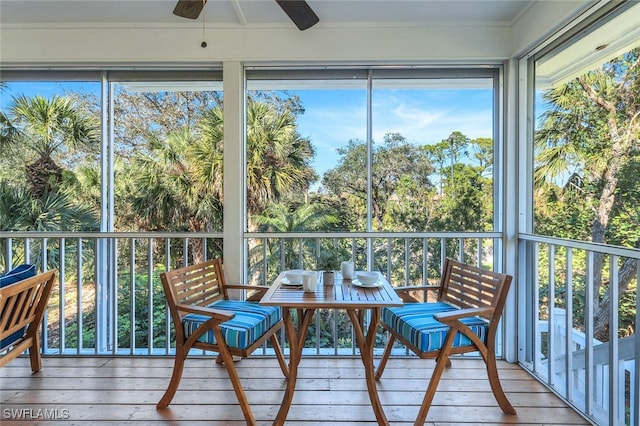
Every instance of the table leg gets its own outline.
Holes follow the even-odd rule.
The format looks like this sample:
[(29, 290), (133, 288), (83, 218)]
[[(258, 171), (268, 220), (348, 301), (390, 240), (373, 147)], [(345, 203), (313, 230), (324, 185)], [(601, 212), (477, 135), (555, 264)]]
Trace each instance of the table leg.
[(284, 425), (294, 394), (297, 378), (298, 366), (300, 362), (306, 334), (315, 310), (311, 308), (307, 309), (298, 309), (298, 326), (297, 331), (294, 325), (290, 310), (283, 307), (283, 319), (287, 336), (289, 341), (290, 349), (287, 385), (279, 411), (272, 425)]
[(364, 310), (348, 309), (347, 311), (353, 326), (365, 371), (366, 381), (369, 395), (373, 410), (379, 425), (389, 425), (378, 395), (375, 377), (375, 372), (373, 351), (377, 329), (379, 323), (381, 311), (377, 306), (371, 309), (371, 317), (368, 329), (365, 336), (362, 324), (363, 314)]

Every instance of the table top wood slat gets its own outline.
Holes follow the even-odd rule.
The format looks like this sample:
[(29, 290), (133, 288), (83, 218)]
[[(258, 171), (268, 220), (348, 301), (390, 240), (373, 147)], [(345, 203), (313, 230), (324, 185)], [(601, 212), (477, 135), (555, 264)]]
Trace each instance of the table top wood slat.
[(387, 280), (379, 273), (379, 281), (383, 284), (378, 287), (364, 287), (353, 284), (351, 280), (344, 280), (340, 277), (336, 277), (334, 284), (325, 286), (320, 280), (314, 293), (304, 292), (301, 287), (282, 285), (282, 279), (286, 275), (283, 271), (276, 279), (260, 302), (261, 304), (271, 306), (280, 306), (294, 308), (326, 308), (361, 309), (369, 307), (390, 306), (402, 306), (403, 303)]

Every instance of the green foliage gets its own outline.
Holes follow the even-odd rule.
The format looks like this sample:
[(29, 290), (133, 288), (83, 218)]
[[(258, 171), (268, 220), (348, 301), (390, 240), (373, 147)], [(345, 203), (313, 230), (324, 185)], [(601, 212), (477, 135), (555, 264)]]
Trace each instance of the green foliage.
[[(277, 203), (266, 208), (263, 214), (253, 216), (260, 232), (286, 233), (291, 232), (318, 231), (330, 227), (337, 222), (336, 218), (324, 210), (321, 204), (304, 204), (296, 205)], [(262, 270), (266, 260), (268, 269), (273, 270), (279, 269), (280, 261), (284, 258), (284, 269), (306, 268), (315, 256), (313, 241), (301, 239), (288, 239), (283, 242), (276, 241), (272, 243), (267, 242), (266, 248), (268, 255), (265, 261), (263, 254), (265, 247), (261, 244), (254, 247), (250, 252), (251, 262), (255, 269)]]
[(320, 249), (320, 254), (317, 258), (316, 265), (316, 270), (331, 271), (335, 271), (340, 270), (342, 261), (352, 259), (346, 249), (337, 246), (335, 247), (328, 246)]
[(96, 230), (98, 226), (98, 220), (94, 211), (91, 207), (76, 202), (75, 195), (71, 190), (58, 189), (45, 192), (38, 197), (34, 197), (29, 189), (25, 186), (14, 185), (4, 181), (0, 181), (0, 230), (7, 231), (83, 231)]
[(247, 191), (247, 205), (250, 215), (258, 214), (271, 203), (278, 202), (296, 194), (306, 193), (311, 184), (317, 180), (315, 173), (309, 164), (315, 155), (315, 151), (310, 141), (301, 137), (297, 131), (296, 118), (296, 112), (275, 104), (262, 102), (249, 99), (247, 107), (247, 163), (246, 167)]
[[(546, 104), (535, 137), (535, 232), (558, 237), (633, 247), (640, 247), (640, 199), (637, 181), (640, 157), (639, 145), (640, 131), (637, 120), (640, 109), (637, 99), (640, 95), (640, 49), (636, 48), (566, 83), (548, 90), (543, 95)], [(600, 339), (608, 339), (609, 283), (605, 275), (607, 267), (604, 255), (596, 254), (593, 259), (592, 273), (596, 297), (584, 303), (593, 303), (595, 336)], [(638, 267), (638, 261), (626, 258), (620, 265), (619, 294), (624, 299)], [(626, 309), (621, 298), (617, 302), (622, 312)], [(578, 263), (579, 268), (584, 269), (584, 263)], [(632, 318), (623, 313), (621, 317)]]

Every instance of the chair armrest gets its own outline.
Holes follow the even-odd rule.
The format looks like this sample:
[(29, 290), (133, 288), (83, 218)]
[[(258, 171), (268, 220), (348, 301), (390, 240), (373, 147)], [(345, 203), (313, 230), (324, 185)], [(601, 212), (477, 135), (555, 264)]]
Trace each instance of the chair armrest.
[(248, 292), (254, 291), (257, 292), (247, 297), (246, 301), (259, 301), (264, 295), (269, 288), (268, 286), (247, 285), (243, 284), (234, 284), (230, 285), (225, 283), (225, 289), (244, 290)]
[(423, 302), (423, 300), (420, 300), (413, 296), (411, 293), (418, 291), (422, 291), (426, 292), (440, 289), (440, 285), (422, 285), (418, 286), (411, 286), (393, 287), (399, 297), (405, 302)]
[(256, 290), (267, 290), (270, 288), (267, 286), (252, 285), (242, 284), (225, 284), (225, 288), (230, 289), (235, 289)]
[(212, 318), (217, 319), (221, 322), (227, 321), (235, 317), (235, 313), (229, 311), (199, 306), (193, 305), (177, 304), (176, 307), (179, 311), (198, 314), (208, 316)]
[(494, 312), (494, 308), (490, 307), (481, 307), (477, 308), (470, 308), (451, 311), (433, 314), (433, 318), (441, 322), (445, 323), (454, 322), (462, 318), (486, 315), (490, 314)]

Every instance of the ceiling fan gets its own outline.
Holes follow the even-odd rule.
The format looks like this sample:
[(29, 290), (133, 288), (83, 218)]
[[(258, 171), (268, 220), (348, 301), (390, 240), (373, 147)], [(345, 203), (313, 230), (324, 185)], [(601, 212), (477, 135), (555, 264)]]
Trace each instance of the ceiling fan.
[[(320, 21), (318, 17), (305, 0), (275, 0), (276, 2), (300, 30), (306, 30)], [(173, 12), (176, 16), (192, 19), (197, 19), (201, 12), (207, 0), (178, 0)]]

